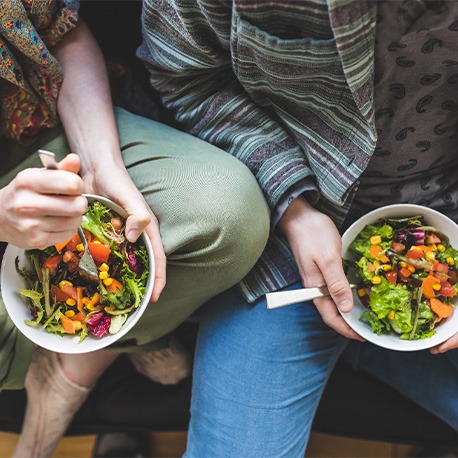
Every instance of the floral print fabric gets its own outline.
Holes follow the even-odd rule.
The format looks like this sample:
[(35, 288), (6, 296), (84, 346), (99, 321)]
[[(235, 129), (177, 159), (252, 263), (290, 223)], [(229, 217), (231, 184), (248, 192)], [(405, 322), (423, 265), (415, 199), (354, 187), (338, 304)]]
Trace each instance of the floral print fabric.
[(31, 142), (42, 129), (52, 127), (58, 124), (57, 99), (63, 76), (59, 63), (51, 54), (48, 48), (53, 46), (70, 30), (75, 27), (78, 17), (79, 0), (9, 0), (1, 2), (0, 13), (0, 120), (1, 134), (11, 139), (27, 143)]

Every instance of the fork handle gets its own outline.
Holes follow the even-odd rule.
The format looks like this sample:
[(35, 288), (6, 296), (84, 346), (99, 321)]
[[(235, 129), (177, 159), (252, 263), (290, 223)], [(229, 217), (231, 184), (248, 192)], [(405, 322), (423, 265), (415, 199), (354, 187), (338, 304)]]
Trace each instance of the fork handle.
[(328, 289), (324, 286), (322, 287), (303, 288), (294, 290), (273, 292), (266, 294), (267, 308), (269, 309), (273, 309), (296, 303), (306, 301), (312, 300), (317, 298), (329, 295)]
[(55, 154), (46, 150), (39, 149), (38, 152), (40, 158), (43, 165), (46, 169), (57, 169), (58, 167), (57, 158), (56, 160)]

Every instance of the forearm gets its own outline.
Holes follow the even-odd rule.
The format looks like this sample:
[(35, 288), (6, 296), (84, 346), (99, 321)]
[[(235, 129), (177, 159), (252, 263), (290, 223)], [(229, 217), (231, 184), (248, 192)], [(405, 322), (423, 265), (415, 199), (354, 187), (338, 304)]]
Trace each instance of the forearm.
[(100, 166), (106, 167), (113, 163), (122, 166), (116, 123), (114, 116), (108, 78), (104, 58), (87, 25), (82, 21), (51, 50), (59, 61), (63, 69), (64, 77), (58, 100), (58, 112), (66, 133), (71, 150), (79, 155), (81, 159), (81, 169), (83, 174)]

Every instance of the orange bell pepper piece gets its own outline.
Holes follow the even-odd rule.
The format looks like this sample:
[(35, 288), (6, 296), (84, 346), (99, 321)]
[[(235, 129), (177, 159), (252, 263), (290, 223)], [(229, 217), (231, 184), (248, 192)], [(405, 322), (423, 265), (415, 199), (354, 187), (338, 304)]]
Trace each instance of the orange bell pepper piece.
[(63, 314), (61, 312), (60, 315), (61, 322), (64, 328), (68, 333), (75, 334), (76, 330), (76, 327), (75, 322)]
[(453, 308), (451, 305), (443, 303), (443, 302), (436, 298), (431, 298), (430, 301), (430, 306), (432, 310), (440, 319), (445, 318), (451, 315)]
[(388, 262), (389, 260), (388, 258), (384, 253), (383, 249), (378, 245), (372, 245), (370, 248), (370, 252), (371, 256), (378, 260), (379, 260), (384, 263)]
[(111, 284), (107, 287), (108, 291), (113, 293), (117, 293), (117, 290), (123, 290), (124, 288), (122, 284), (117, 280), (113, 278), (113, 280)]
[(431, 299), (431, 298), (435, 298), (437, 292), (433, 289), (433, 285), (440, 285), (440, 281), (436, 278), (431, 275), (429, 275), (423, 280), (422, 284), (423, 288), (423, 295), (428, 298)]

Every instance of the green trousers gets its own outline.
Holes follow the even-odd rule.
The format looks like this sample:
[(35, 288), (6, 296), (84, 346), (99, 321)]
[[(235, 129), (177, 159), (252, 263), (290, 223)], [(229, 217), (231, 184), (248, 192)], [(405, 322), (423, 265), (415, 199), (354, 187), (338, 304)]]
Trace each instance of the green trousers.
[[(230, 155), (203, 141), (165, 125), (133, 115), (119, 108), (116, 112), (123, 158), (130, 175), (159, 220), (162, 240), (167, 257), (167, 284), (158, 302), (151, 303), (135, 327), (111, 348), (120, 351), (147, 351), (157, 349), (166, 335), (184, 321), (200, 306), (214, 296), (239, 282), (255, 264), (267, 241), (269, 229), (268, 207), (254, 177), (245, 165)], [(21, 388), (29, 363), (33, 346), (14, 326), (0, 302), (0, 389)], [(42, 167), (35, 152), (40, 147), (54, 152), (60, 160), (70, 151), (61, 127), (46, 135), (32, 146), (27, 148), (15, 146), (15, 157), (21, 157), (21, 162), (2, 176), (0, 186), (4, 186), (21, 170), (27, 167)]]

